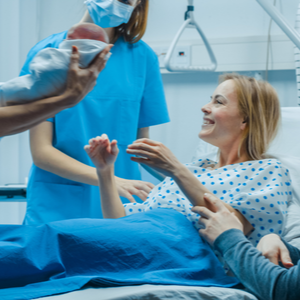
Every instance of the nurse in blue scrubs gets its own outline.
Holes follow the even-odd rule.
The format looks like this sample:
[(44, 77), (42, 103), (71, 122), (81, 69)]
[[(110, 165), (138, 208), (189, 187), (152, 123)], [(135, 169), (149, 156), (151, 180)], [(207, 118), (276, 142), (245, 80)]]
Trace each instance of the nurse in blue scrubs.
[[(52, 118), (32, 129), (30, 135), (31, 150), (34, 163), (30, 172), (27, 194), (27, 209), (24, 224), (36, 224), (66, 219), (81, 218), (102, 218), (102, 213), (99, 199), (98, 182), (96, 171), (83, 148), (87, 141), (93, 137), (105, 133), (118, 141), (120, 152), (115, 168), (115, 173), (119, 194), (125, 198), (121, 200), (134, 202), (133, 194), (144, 200), (154, 185), (140, 181), (139, 167), (130, 160), (130, 156), (126, 152), (127, 145), (131, 144), (136, 138), (149, 137), (149, 126), (161, 124), (169, 121), (167, 109), (157, 57), (150, 47), (141, 40), (146, 28), (149, 0), (89, 0), (85, 2), (88, 9), (81, 22), (92, 22), (104, 28), (114, 46), (111, 51), (112, 55), (105, 68), (97, 79), (97, 84), (93, 91), (87, 95), (83, 101), (76, 106), (57, 114)], [(50, 36), (32, 48), (28, 55), (27, 60), (20, 74), (27, 75), (30, 62), (38, 51), (47, 47), (57, 47), (66, 37), (67, 31)]]

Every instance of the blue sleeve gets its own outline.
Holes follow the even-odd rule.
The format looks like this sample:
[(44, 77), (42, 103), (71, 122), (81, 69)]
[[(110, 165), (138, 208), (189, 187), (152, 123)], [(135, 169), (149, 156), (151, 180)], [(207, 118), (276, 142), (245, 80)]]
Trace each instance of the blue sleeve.
[(272, 263), (267, 259), (248, 241), (240, 230), (232, 229), (224, 232), (215, 241), (214, 246), (221, 254), (235, 275), (248, 290), (260, 299), (269, 300), (280, 300), (284, 299), (289, 300), (295, 300), (299, 299), (300, 291), (300, 261), (299, 250), (298, 253), (298, 265), (295, 266), (288, 270)]
[(147, 59), (147, 68), (145, 81), (145, 85), (142, 99), (139, 120), (138, 127), (140, 128), (147, 127), (160, 124), (165, 123), (170, 121), (167, 107), (161, 75), (157, 56), (149, 46), (149, 53)]

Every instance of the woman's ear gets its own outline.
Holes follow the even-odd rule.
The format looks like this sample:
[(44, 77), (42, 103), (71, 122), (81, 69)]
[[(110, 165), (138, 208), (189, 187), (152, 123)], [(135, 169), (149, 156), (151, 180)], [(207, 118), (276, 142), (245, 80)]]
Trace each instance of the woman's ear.
[(242, 123), (240, 128), (242, 129), (240, 130), (245, 130), (245, 129), (247, 126), (247, 120), (245, 119)]

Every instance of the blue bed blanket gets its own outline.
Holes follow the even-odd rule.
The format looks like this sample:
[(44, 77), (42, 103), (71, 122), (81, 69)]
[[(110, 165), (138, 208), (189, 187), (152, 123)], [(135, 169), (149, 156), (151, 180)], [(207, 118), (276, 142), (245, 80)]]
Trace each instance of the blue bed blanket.
[(109, 219), (78, 219), (55, 222), (38, 226), (0, 225), (0, 299), (31, 299), (73, 291), (79, 289), (87, 284), (96, 285), (100, 287), (108, 287), (149, 284), (232, 287), (238, 284), (237, 279), (226, 276), (221, 265), (208, 245), (199, 236), (197, 231), (189, 221), (181, 214), (171, 209), (159, 209), (137, 214), (115, 220)]

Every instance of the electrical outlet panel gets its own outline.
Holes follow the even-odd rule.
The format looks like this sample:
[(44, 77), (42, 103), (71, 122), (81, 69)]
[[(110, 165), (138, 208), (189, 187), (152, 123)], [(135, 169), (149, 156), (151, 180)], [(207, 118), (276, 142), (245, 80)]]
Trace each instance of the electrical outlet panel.
[[(171, 65), (190, 66), (190, 46), (177, 46), (174, 51), (171, 60)], [(165, 58), (169, 47), (158, 46), (152, 48), (156, 54), (159, 60), (159, 64), (160, 68), (164, 68), (165, 66)]]

